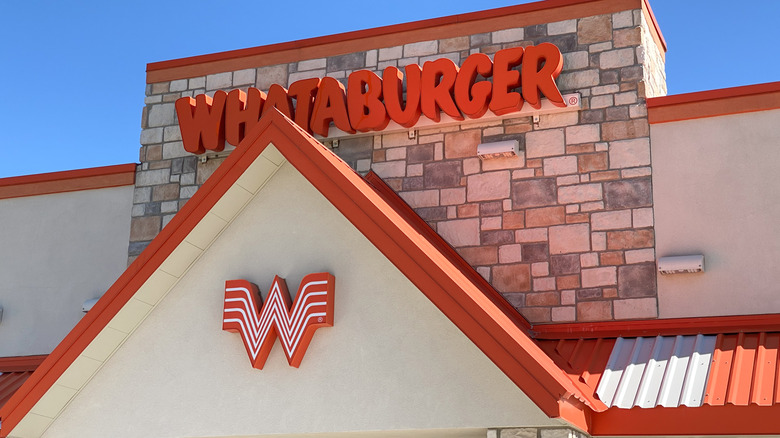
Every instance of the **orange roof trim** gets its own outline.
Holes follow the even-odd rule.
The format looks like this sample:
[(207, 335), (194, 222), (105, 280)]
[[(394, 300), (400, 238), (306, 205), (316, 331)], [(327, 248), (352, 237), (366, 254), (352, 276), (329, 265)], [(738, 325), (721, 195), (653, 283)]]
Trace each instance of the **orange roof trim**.
[(768, 83), (689, 93), (651, 98), (647, 98), (648, 118), (650, 123), (654, 124), (743, 113), (776, 109), (780, 108), (780, 82)]
[(599, 406), (591, 395), (583, 394), (571, 380), (534, 342), (526, 333), (528, 329), (504, 304), (498, 304), (496, 293), (485, 292), (486, 283), (477, 280), (469, 270), (461, 270), (464, 262), (452, 252), (444, 251), (432, 232), (420, 232), (421, 223), (410, 219), (410, 210), (405, 209), (386, 192), (375, 189), (378, 183), (370, 184), (339, 158), (279, 112), (275, 111), (263, 117), (242, 143), (223, 163), (193, 197), (108, 290), (95, 306), (62, 341), (0, 411), (2, 422), (1, 436), (7, 436), (74, 361), (101, 332), (147, 280), (169, 257), (270, 143), (408, 278), (521, 389), (548, 415), (561, 418), (583, 429), (588, 429), (590, 411), (586, 406)]
[(131, 185), (135, 184), (135, 177), (136, 163), (91, 168), (23, 176), (4, 178), (0, 179), (0, 199), (4, 199), (95, 189)]
[(524, 4), (368, 29), (268, 45), (151, 63), (147, 64), (147, 83), (153, 83), (200, 76), (217, 73), (278, 64), (337, 55), (428, 40), (439, 39), (585, 17), (618, 12), (631, 9), (642, 9), (650, 21), (654, 39), (666, 50), (666, 44), (651, 10), (646, 0), (548, 0)]

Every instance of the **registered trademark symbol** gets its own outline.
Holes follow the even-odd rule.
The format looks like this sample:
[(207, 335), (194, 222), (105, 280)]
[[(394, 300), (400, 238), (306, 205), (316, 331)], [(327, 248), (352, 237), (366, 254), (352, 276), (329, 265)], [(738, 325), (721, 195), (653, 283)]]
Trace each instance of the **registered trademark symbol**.
[(575, 96), (573, 96), (569, 98), (569, 104), (572, 105), (576, 105), (578, 102), (578, 98)]
[(318, 317), (318, 322), (323, 322), (323, 317)]

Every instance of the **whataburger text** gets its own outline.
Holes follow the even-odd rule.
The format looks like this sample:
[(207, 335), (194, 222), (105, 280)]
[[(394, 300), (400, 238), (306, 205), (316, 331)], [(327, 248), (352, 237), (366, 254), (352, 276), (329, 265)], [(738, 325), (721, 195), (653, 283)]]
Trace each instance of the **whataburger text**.
[[(181, 97), (175, 103), (185, 151), (202, 155), (206, 150), (222, 151), (226, 142), (237, 146), (244, 136), (266, 111), (273, 107), (292, 119), (305, 131), (327, 137), (331, 122), (339, 129), (348, 133), (382, 131), (391, 120), (406, 128), (414, 126), (422, 114), (435, 122), (440, 121), (442, 111), (455, 120), (464, 120), (464, 115), (472, 119), (481, 117), (489, 110), (499, 116), (520, 111), (525, 102), (537, 110), (541, 105), (541, 94), (556, 106), (566, 107), (563, 98), (555, 83), (563, 64), (561, 51), (550, 42), (534, 46), (509, 48), (497, 51), (493, 59), (482, 53), (471, 54), (459, 68), (451, 59), (444, 58), (425, 62), (422, 68), (415, 64), (405, 66), (403, 73), (394, 66), (385, 68), (381, 78), (370, 70), (358, 70), (349, 75), (346, 87), (333, 77), (303, 79), (292, 83), (288, 90), (277, 84), (271, 85), (267, 94), (255, 88), (246, 90), (216, 91), (213, 97), (202, 94), (195, 97)], [(406, 81), (406, 100), (403, 96), (404, 76)], [(478, 76), (492, 80), (477, 80)]]

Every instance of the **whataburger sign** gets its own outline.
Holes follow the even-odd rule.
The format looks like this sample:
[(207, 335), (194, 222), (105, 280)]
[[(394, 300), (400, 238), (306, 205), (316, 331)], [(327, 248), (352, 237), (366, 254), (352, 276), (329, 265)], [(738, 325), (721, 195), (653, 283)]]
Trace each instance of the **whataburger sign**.
[[(543, 95), (556, 107), (567, 107), (555, 81), (562, 69), (563, 59), (560, 51), (554, 44), (542, 43), (535, 46), (510, 48), (497, 51), (492, 61), (486, 54), (477, 53), (469, 55), (460, 68), (447, 57), (425, 62), (422, 68), (415, 64), (407, 65), (403, 71), (392, 66), (385, 68), (381, 78), (370, 70), (358, 70), (349, 75), (346, 87), (333, 77), (303, 79), (292, 83), (288, 90), (277, 84), (271, 85), (267, 94), (255, 88), (246, 90), (216, 91), (213, 97), (204, 94), (178, 99), (175, 104), (185, 151), (202, 155), (206, 150), (222, 151), (225, 142), (237, 146), (246, 134), (269, 108), (276, 108), (309, 133), (327, 137), (331, 123), (345, 133), (383, 131), (391, 121), (405, 128), (414, 127), (422, 115), (435, 122), (441, 121), (442, 112), (454, 120), (482, 118), (489, 110), (497, 116), (519, 112), (526, 103), (536, 109), (541, 108)], [(406, 81), (406, 99), (403, 87), (404, 77)]]
[(335, 277), (326, 272), (309, 274), (302, 279), (294, 302), (292, 304), (285, 280), (277, 276), (274, 278), (267, 297), (261, 308), (257, 304), (261, 299), (257, 286), (244, 279), (226, 281), (223, 311), (223, 330), (239, 333), (253, 367), (261, 370), (278, 336), (289, 364), (294, 367), (298, 367), (316, 330), (321, 327), (332, 327), (334, 315), (334, 297)]

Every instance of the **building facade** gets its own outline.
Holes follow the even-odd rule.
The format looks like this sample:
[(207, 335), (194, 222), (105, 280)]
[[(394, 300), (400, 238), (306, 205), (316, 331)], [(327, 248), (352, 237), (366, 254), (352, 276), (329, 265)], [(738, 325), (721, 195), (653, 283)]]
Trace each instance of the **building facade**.
[(339, 436), (623, 436), (780, 434), (774, 417), (779, 396), (780, 302), (778, 296), (780, 247), (778, 162), (771, 153), (780, 136), (780, 83), (774, 83), (666, 97), (664, 63), (666, 44), (646, 0), (575, 0), (541, 2), (345, 34), (148, 64), (139, 164), (0, 180), (0, 203), (8, 224), (3, 266), (10, 281), (0, 294), (5, 315), (0, 326), (1, 437), (104, 436), (334, 437)]

